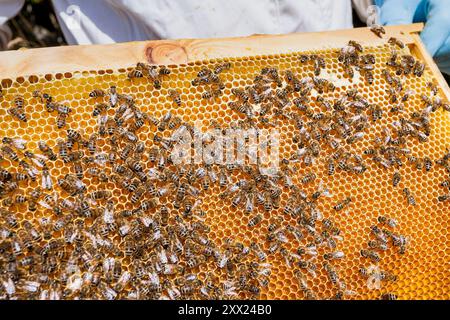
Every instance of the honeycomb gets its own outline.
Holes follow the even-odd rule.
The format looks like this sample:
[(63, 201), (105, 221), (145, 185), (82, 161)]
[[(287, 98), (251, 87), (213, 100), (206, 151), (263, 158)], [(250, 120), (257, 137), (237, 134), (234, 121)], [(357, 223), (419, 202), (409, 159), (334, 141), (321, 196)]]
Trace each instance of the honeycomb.
[[(354, 87), (368, 103), (380, 105), (384, 115), (376, 121), (370, 120), (362, 138), (343, 147), (348, 152), (362, 156), (366, 170), (358, 174), (339, 169), (337, 164), (333, 175), (328, 174), (328, 161), (333, 150), (325, 141), (320, 143), (321, 152), (312, 165), (291, 161), (291, 182), (309, 196), (318, 190), (327, 190), (329, 194), (318, 199), (316, 205), (322, 216), (316, 223), (317, 232), (327, 230), (326, 222), (330, 222), (340, 230), (335, 249), (331, 250), (327, 245), (316, 245), (317, 256), (311, 255), (306, 261), (315, 263), (315, 269), (303, 268), (285, 257), (294, 257), (300, 247), (306, 249), (315, 239), (307, 232), (302, 240), (285, 230), (285, 240), (279, 243), (285, 249), (270, 253), (269, 229), (273, 223), (285, 228), (298, 225), (297, 218), (285, 212), (293, 193), (292, 189), (280, 182), (281, 195), (277, 206), (268, 211), (261, 205), (256, 205), (250, 214), (240, 205), (232, 205), (232, 197), (223, 196), (227, 188), (242, 179), (249, 179), (249, 175), (241, 170), (231, 170), (226, 188), (212, 182), (206, 191), (197, 181), (202, 218), (183, 217), (183, 207), (177, 210), (174, 199), (177, 190), (171, 190), (160, 197), (157, 207), (150, 210), (150, 217), (160, 217), (163, 203), (169, 209), (168, 226), (178, 226), (179, 220), (204, 223), (199, 233), (205, 235), (222, 254), (232, 241), (239, 242), (248, 248), (256, 242), (266, 254), (269, 272), (258, 271), (260, 279), (253, 283), (261, 290), (255, 296), (248, 291), (235, 289), (238, 295), (186, 295), (190, 298), (327, 299), (334, 299), (340, 291), (348, 299), (377, 299), (390, 292), (400, 299), (450, 299), (449, 248), (449, 201), (439, 201), (438, 197), (450, 192), (439, 185), (450, 176), (445, 168), (435, 163), (447, 153), (450, 145), (450, 119), (442, 107), (430, 115), (430, 132), (427, 141), (421, 143), (416, 139), (408, 139), (404, 146), (417, 158), (429, 157), (432, 162), (431, 170), (419, 169), (404, 159), (402, 166), (385, 168), (363, 153), (373, 147), (377, 138), (386, 139), (386, 127), (391, 127), (403, 117), (423, 109), (422, 94), (431, 95), (427, 83), (436, 81), (427, 66), (422, 76), (401, 75), (404, 90), (414, 90), (404, 105), (404, 112), (389, 112), (393, 104), (389, 95), (390, 86), (382, 72), (390, 58), (392, 46), (387, 44), (374, 47), (364, 46), (364, 54), (374, 54), (373, 84), (369, 84), (357, 70), (353, 79), (347, 76), (338, 58), (340, 48), (303, 52), (206, 60), (180, 65), (169, 65), (170, 74), (163, 77), (160, 90), (146, 77), (129, 79), (128, 75), (135, 67), (125, 67), (121, 69), (25, 76), (1, 81), (3, 96), (0, 100), (0, 129), (3, 137), (21, 138), (27, 141), (27, 149), (39, 155), (38, 141), (44, 141), (57, 153), (58, 141), (67, 139), (67, 129), (78, 130), (86, 139), (99, 130), (98, 119), (92, 115), (96, 103), (106, 102), (104, 98), (90, 98), (89, 93), (96, 89), (108, 90), (114, 84), (120, 94), (132, 96), (135, 104), (140, 110), (157, 119), (161, 119), (170, 111), (171, 115), (205, 130), (215, 123), (224, 128), (246, 119), (245, 115), (230, 108), (230, 102), (238, 100), (231, 90), (252, 85), (255, 77), (264, 68), (276, 68), (281, 75), (289, 69), (299, 78), (316, 76), (313, 62), (300, 63), (299, 56), (317, 54), (325, 59), (325, 67), (320, 70), (320, 77), (332, 80), (336, 87), (320, 95), (326, 99), (337, 99)], [(406, 251), (400, 255), (398, 247), (389, 244), (386, 250), (377, 251), (381, 259), (377, 263), (361, 256), (361, 250), (368, 249), (368, 241), (375, 239), (370, 226), (384, 227), (378, 220), (381, 215), (395, 220), (397, 225), (389, 230), (407, 238)], [(133, 204), (132, 194), (110, 178), (106, 183), (89, 174), (85, 167), (83, 181), (89, 193), (96, 190), (111, 190), (111, 198), (98, 200), (94, 206), (105, 206), (111, 199), (117, 212), (136, 209), (147, 196)], [(139, 298), (135, 277), (112, 297), (107, 294), (92, 294), (97, 289), (73, 290), (66, 289), (79, 279), (74, 276), (64, 279), (58, 266), (49, 278), (61, 280), (42, 284), (40, 292), (54, 283), (61, 283), (61, 297)], [(210, 85), (193, 86), (191, 82), (203, 68), (213, 68), (222, 62), (231, 62), (231, 69), (219, 74), (224, 84), (223, 94), (212, 99), (201, 98)], [(294, 120), (271, 115), (280, 134), (280, 158), (289, 159), (301, 149), (297, 140), (298, 130)], [(224, 284), (225, 279), (238, 280), (212, 259), (208, 259), (185, 274), (194, 274), (205, 283), (209, 280)], [(38, 225), (38, 220), (46, 216), (54, 221), (60, 216), (39, 205), (36, 211), (29, 211), (26, 204), (14, 204), (8, 207), (2, 202), (2, 207), (14, 213), (22, 230), (25, 220)], [(155, 144), (155, 135), (170, 137), (174, 130), (160, 131), (149, 122), (135, 132), (139, 140), (145, 143), (143, 158), (144, 170), (149, 171), (157, 165), (150, 163), (147, 153)], [(57, 113), (48, 112), (43, 102), (32, 93), (37, 90), (47, 93), (72, 109), (62, 130), (57, 128)], [(120, 250), (108, 255), (120, 262), (122, 276), (125, 271), (135, 273), (134, 261), (140, 258), (125, 254), (127, 241), (116, 232), (107, 236)], [(53, 190), (63, 198), (69, 197), (56, 183), (57, 179), (74, 172), (73, 166), (59, 159), (46, 162), (53, 181)], [(361, 267), (368, 269), (375, 267), (395, 275), (395, 281), (382, 281), (379, 287), (369, 289), (367, 280), (361, 274)], [(17, 94), (23, 96), (25, 113), (29, 119), (25, 124), (7, 112)], [(28, 195), (42, 184), (39, 175), (37, 181), (20, 181), (18, 194)], [(0, 297), (6, 298), (7, 258), (3, 253)], [(329, 112), (317, 100), (318, 93), (313, 90), (309, 104), (314, 113)], [(39, 298), (39, 291), (23, 291), (20, 280), (16, 284), (17, 296), (32, 299)], [(23, 278), (32, 281), (39, 281), (34, 268), (19, 267)], [(111, 147), (108, 137), (98, 139), (98, 152), (110, 153)], [(15, 172), (18, 165), (3, 154), (1, 164), (3, 169)], [(124, 160), (119, 159), (101, 168), (112, 177), (114, 164), (125, 164)], [(242, 264), (246, 266), (259, 259), (251, 249)], [(339, 280), (336, 285), (329, 277), (325, 262), (338, 274)], [(298, 113), (305, 122), (307, 117), (291, 104), (286, 107), (286, 114)], [(81, 221), (87, 228), (93, 224), (93, 217), (75, 217), (76, 223)], [(327, 260), (322, 256), (332, 251), (343, 253), (345, 257)], [(169, 90), (178, 90), (181, 100), (180, 106), (171, 99)], [(417, 204), (412, 205), (405, 199), (404, 188), (409, 190)], [(420, 58), (412, 46), (398, 51)], [(250, 228), (249, 221), (258, 214), (262, 217), (260, 223)], [(392, 181), (395, 171), (402, 175), (398, 186), (394, 187)], [(65, 232), (51, 231), (51, 239), (62, 239)], [(313, 172), (317, 178), (303, 184), (303, 178)], [(104, 113), (113, 118), (118, 109), (111, 108)], [(155, 255), (143, 253), (142, 261), (152, 260)], [(335, 210), (347, 198), (352, 200), (341, 210)], [(161, 190), (167, 187), (167, 183), (159, 182), (156, 187)], [(65, 244), (67, 252), (74, 250), (75, 244)], [(300, 97), (298, 91), (289, 95), (290, 100)], [(112, 283), (106, 279), (99, 291)], [(3, 229), (1, 242), (8, 242)], [(177, 276), (168, 275), (167, 279), (174, 282)], [(258, 122), (257, 128), (271, 128)], [(163, 298), (172, 298), (171, 293), (165, 292)], [(30, 254), (19, 253), (17, 260)], [(74, 150), (83, 150), (89, 156), (81, 146), (74, 146)], [(86, 275), (86, 268), (81, 267), (82, 273)], [(266, 275), (268, 283), (262, 283)]]

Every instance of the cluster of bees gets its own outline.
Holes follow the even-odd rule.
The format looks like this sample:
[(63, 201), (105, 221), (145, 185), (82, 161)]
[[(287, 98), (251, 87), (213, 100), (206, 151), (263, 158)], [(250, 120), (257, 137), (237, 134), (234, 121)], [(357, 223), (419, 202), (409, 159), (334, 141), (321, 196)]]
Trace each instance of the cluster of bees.
[(450, 150), (447, 150), (446, 154), (441, 158), (436, 161), (436, 164), (441, 167), (444, 168), (447, 174), (447, 178), (440, 183), (440, 187), (446, 189), (447, 193), (439, 195), (437, 199), (441, 202), (450, 201), (450, 154)]
[[(200, 192), (208, 188), (207, 179), (227, 186), (229, 177), (201, 166), (181, 168), (171, 166), (170, 152), (180, 131), (193, 129), (189, 124), (183, 123), (170, 113), (157, 120), (141, 111), (130, 96), (117, 95), (114, 87), (108, 93), (95, 90), (90, 94), (90, 99), (107, 100), (108, 108), (118, 104), (113, 117), (95, 107), (92, 114), (98, 118), (98, 131), (86, 138), (81, 132), (70, 129), (66, 130), (66, 139), (57, 140), (57, 150), (53, 150), (44, 141), (39, 143), (40, 154), (33, 154), (27, 150), (25, 140), (18, 138), (3, 138), (2, 155), (14, 164), (30, 170), (22, 173), (1, 169), (1, 225), (2, 239), (0, 249), (2, 256), (1, 294), (4, 298), (53, 299), (99, 298), (176, 299), (182, 298), (229, 299), (237, 297), (258, 298), (262, 286), (267, 286), (272, 268), (253, 243), (250, 247), (232, 239), (227, 240), (224, 248), (220, 248), (208, 238), (210, 229), (204, 222), (205, 213), (200, 208)], [(117, 204), (110, 200), (112, 192), (106, 189), (89, 190), (83, 179), (89, 177), (105, 186), (111, 181), (128, 193), (133, 209), (117, 210)], [(12, 208), (26, 204), (32, 213), (40, 206), (52, 213), (49, 217), (40, 218), (33, 223), (27, 220), (21, 224)], [(139, 141), (135, 132), (145, 124), (154, 125), (155, 132), (172, 132), (169, 139), (155, 134), (153, 148), (147, 149), (144, 141)], [(53, 180), (48, 172), (47, 163), (58, 159), (73, 167), (73, 172)], [(21, 192), (19, 184), (36, 181), (38, 173), (42, 178), (42, 184), (27, 194)], [(202, 279), (197, 276), (200, 265), (214, 263), (218, 272), (211, 271)], [(98, 146), (100, 139), (109, 146), (109, 152), (102, 152)], [(143, 162), (144, 153), (152, 167), (146, 171), (147, 165)], [(51, 192), (60, 187), (62, 192)]]
[[(38, 144), (38, 153), (28, 150), (26, 141), (17, 137), (4, 137), (0, 149), (2, 165), (0, 172), (0, 298), (57, 299), (208, 299), (259, 298), (262, 290), (269, 286), (272, 267), (271, 257), (278, 256), (294, 274), (301, 291), (307, 299), (341, 299), (355, 295), (340, 274), (336, 263), (345, 258), (344, 249), (338, 247), (344, 236), (336, 223), (320, 211), (321, 202), (334, 197), (312, 169), (320, 162), (325, 161), (327, 175), (332, 176), (339, 170), (350, 174), (361, 175), (368, 170), (368, 161), (372, 161), (385, 170), (393, 170), (392, 185), (402, 190), (407, 204), (416, 205), (414, 194), (404, 186), (398, 168), (406, 163), (420, 170), (430, 171), (435, 164), (429, 157), (416, 158), (407, 146), (408, 141), (427, 142), (430, 134), (430, 116), (439, 109), (450, 111), (450, 106), (439, 97), (437, 86), (429, 82), (430, 95), (422, 95), (423, 109), (408, 115), (402, 111), (414, 93), (403, 85), (405, 77), (422, 77), (424, 64), (404, 52), (405, 45), (391, 37), (388, 41), (392, 54), (382, 73), (389, 86), (387, 94), (393, 107), (389, 111), (371, 102), (355, 87), (336, 95), (335, 84), (322, 75), (327, 61), (319, 54), (302, 54), (297, 58), (300, 65), (312, 64), (313, 72), (305, 77), (293, 71), (266, 66), (254, 77), (251, 85), (230, 88), (234, 98), (227, 106), (241, 117), (226, 126), (212, 120), (210, 126), (218, 130), (276, 128), (282, 123), (294, 123), (295, 133), (292, 139), (295, 149), (289, 157), (281, 159), (278, 171), (272, 175), (263, 174), (255, 164), (174, 164), (173, 152), (184, 140), (185, 133), (199, 137), (204, 145), (214, 143), (209, 136), (170, 111), (157, 118), (142, 110), (132, 95), (121, 93), (121, 89), (113, 85), (107, 90), (95, 89), (86, 97), (93, 106), (92, 117), (97, 119), (97, 130), (88, 136), (81, 130), (66, 129), (64, 139), (56, 140), (56, 147), (42, 140)], [(249, 216), (247, 227), (259, 231), (266, 214), (271, 214), (263, 243), (240, 241), (230, 237), (217, 244), (210, 237), (202, 197), (213, 188), (219, 188), (219, 197), (237, 211)], [(407, 246), (407, 237), (393, 231), (398, 222), (390, 218), (378, 217), (379, 226), (373, 225), (370, 233), (375, 237), (360, 254), (373, 263), (380, 262), (380, 252), (385, 251), (391, 242), (401, 255)], [(365, 53), (362, 45), (352, 40), (336, 53), (347, 77), (354, 78), (358, 72), (369, 85), (374, 81), (375, 55)], [(216, 104), (226, 89), (226, 83), (220, 76), (234, 67), (230, 62), (222, 62), (211, 68), (202, 68), (190, 84), (204, 88), (201, 98)], [(158, 91), (172, 71), (168, 68), (139, 63), (128, 74), (129, 81), (147, 79)], [(351, 147), (364, 138), (366, 130), (389, 114), (399, 115), (399, 120), (384, 128), (382, 136), (375, 139), (372, 147), (359, 154)], [(35, 91), (32, 95), (51, 113), (56, 112), (58, 130), (64, 127), (71, 108), (56, 101), (47, 92)], [(321, 297), (309, 284), (323, 270), (333, 288), (333, 296)], [(16, 119), (27, 122), (23, 97), (17, 96), (8, 112)], [(396, 276), (386, 271), (375, 271), (360, 267), (364, 278), (374, 277), (383, 281), (396, 281)], [(344, 212), (355, 203), (351, 196), (332, 204), (334, 213)], [(59, 160), (72, 169), (58, 178), (51, 175), (51, 169)], [(184, 105), (179, 91), (169, 88), (168, 95), (176, 108)], [(435, 163), (450, 172), (450, 152)], [(153, 138), (147, 142), (139, 139), (139, 130), (150, 129)], [(46, 212), (45, 216), (32, 219), (18, 212), (35, 212), (39, 209)], [(127, 197), (126, 203), (115, 203), (111, 198), (118, 190)], [(371, 30), (381, 37), (384, 33), (383, 27), (375, 26)], [(384, 293), (382, 299), (396, 299), (396, 293)], [(438, 196), (441, 202), (449, 200), (450, 194)], [(94, 181), (96, 189), (86, 183), (86, 179)], [(448, 178), (440, 186), (448, 188), (450, 183)], [(282, 195), (287, 193), (287, 201), (282, 206)], [(285, 224), (287, 215), (294, 224)]]
[[(369, 268), (362, 266), (360, 268), (360, 273), (363, 278), (372, 283), (379, 286), (384, 282), (393, 282), (397, 281), (397, 276), (391, 272), (379, 269), (378, 265), (381, 260), (380, 253), (386, 252), (391, 244), (397, 250), (399, 254), (405, 254), (408, 241), (407, 237), (394, 231), (398, 224), (398, 223), (395, 219), (383, 216), (379, 216), (377, 220), (378, 224), (375, 224), (370, 227), (370, 234), (374, 238), (367, 242), (368, 249), (362, 249), (360, 252), (361, 256), (369, 260), (371, 264)], [(396, 300), (398, 296), (394, 293), (384, 293), (381, 298), (384, 300)]]

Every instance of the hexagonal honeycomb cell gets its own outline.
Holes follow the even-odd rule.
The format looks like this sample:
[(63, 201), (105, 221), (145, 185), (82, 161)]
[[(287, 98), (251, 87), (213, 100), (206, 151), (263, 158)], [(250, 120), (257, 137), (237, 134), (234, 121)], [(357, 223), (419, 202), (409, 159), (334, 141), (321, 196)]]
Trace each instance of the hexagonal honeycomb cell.
[[(448, 187), (440, 186), (449, 176), (450, 119), (442, 103), (432, 111), (433, 103), (426, 105), (421, 95), (429, 96), (438, 105), (428, 83), (436, 82), (427, 66), (420, 77), (411, 72), (395, 76), (396, 69), (386, 65), (392, 58), (392, 46), (388, 44), (374, 47), (366, 46), (360, 55), (373, 54), (373, 83), (365, 78), (363, 65), (353, 66), (354, 78), (347, 75), (338, 49), (208, 60), (169, 66), (170, 74), (158, 76), (162, 86), (157, 88), (149, 72), (159, 72), (159, 66), (145, 72), (138, 68), (38, 75), (1, 80), (0, 129), (3, 137), (26, 139), (26, 149), (34, 153), (34, 158), (25, 156), (19, 142), (2, 142), (30, 166), (37, 166), (37, 178), (33, 180), (28, 169), (2, 148), (1, 170), (15, 176), (2, 178), (0, 297), (5, 298), (89, 298), (112, 299), (178, 298), (337, 299), (377, 299), (390, 293), (399, 299), (450, 299), (449, 248), (449, 201), (439, 201), (438, 197), (449, 193)], [(239, 126), (279, 130), (281, 167), (287, 167), (287, 179), (261, 177), (256, 184), (257, 171), (217, 165), (175, 166), (159, 155), (153, 163), (151, 153), (153, 147), (161, 148), (162, 141), (171, 145), (174, 132), (183, 125), (200, 127), (200, 135), (211, 127), (225, 128)], [(281, 90), (290, 86), (286, 73), (289, 69), (301, 83), (302, 90), (311, 86), (307, 93), (288, 89), (286, 103), (262, 116), (261, 105), (252, 100), (253, 115), (231, 106), (240, 99), (234, 89), (248, 90), (259, 74), (269, 95), (283, 99)], [(209, 80), (196, 85), (191, 84), (205, 68), (212, 70), (225, 62), (231, 66), (218, 75), (222, 87), (218, 96), (204, 100), (205, 91), (221, 86)], [(261, 204), (255, 198), (253, 208), (247, 208), (248, 193), (239, 200), (230, 186), (245, 187), (264, 195)], [(83, 174), (78, 181), (85, 189), (68, 192), (58, 180), (76, 176), (75, 163), (82, 166)], [(36, 199), (38, 209), (30, 210), (33, 190), (41, 189), (46, 166), (53, 182), (52, 190), (44, 190)], [(59, 151), (66, 141), (73, 143), (72, 152), (83, 151), (82, 160), (71, 162)], [(22, 96), (27, 123), (10, 112), (18, 95)], [(62, 127), (58, 128), (59, 111), (49, 105), (48, 96), (55, 104), (71, 108)], [(45, 141), (56, 155), (56, 161), (40, 156), (39, 141)], [(120, 100), (115, 107), (108, 107), (110, 86), (115, 86)], [(147, 178), (138, 180), (138, 170), (130, 170), (129, 159), (137, 159)], [(396, 89), (382, 73), (386, 69), (400, 80), (402, 88)], [(357, 98), (347, 98), (344, 110), (338, 109), (336, 101), (349, 95), (350, 89), (357, 89)], [(415, 123), (424, 119), (429, 119), (428, 133), (423, 136)], [(316, 139), (317, 154), (306, 160), (304, 154), (311, 146), (311, 139)], [(292, 101), (307, 96), (307, 113)], [(144, 124), (132, 131), (139, 110), (144, 114)], [(319, 92), (317, 78), (335, 85)], [(28, 178), (10, 187), (18, 172), (28, 174)], [(130, 184), (135, 180), (137, 189), (145, 185), (144, 195), (138, 197)], [(401, 66), (401, 56), (416, 55), (407, 48), (397, 50)], [(64, 198), (76, 207), (57, 210)], [(68, 139), (68, 129), (77, 131), (82, 138)], [(277, 69), (280, 85), (266, 74)], [(91, 91), (99, 89), (107, 95), (90, 98)], [(27, 250), (33, 227), (39, 234)], [(172, 89), (178, 92), (181, 102), (179, 106), (171, 96)], [(315, 70), (317, 56), (322, 57), (325, 66)], [(163, 130), (158, 129), (169, 111), (171, 116)], [(97, 140), (95, 152), (89, 152), (89, 140)], [(111, 191), (98, 199), (92, 193), (101, 190)], [(368, 250), (377, 257), (363, 257), (360, 250)], [(405, 187), (414, 199), (415, 206), (405, 197)], [(374, 106), (381, 108), (382, 115), (375, 120)], [(110, 119), (113, 133), (100, 133), (102, 125), (107, 132)], [(184, 183), (175, 183), (170, 174), (177, 174)], [(26, 195), (26, 203), (17, 203), (17, 195)], [(398, 102), (392, 102), (391, 88), (396, 90)], [(118, 173), (118, 164), (125, 167), (125, 177)], [(399, 125), (410, 134), (398, 135)], [(396, 172), (400, 178), (397, 186), (392, 185)], [(219, 180), (222, 174), (228, 179), (223, 187)], [(368, 241), (383, 246), (372, 250)], [(361, 121), (364, 125), (359, 131), (353, 128)], [(352, 127), (348, 134), (338, 126)], [(370, 149), (375, 149), (380, 159), (376, 160)], [(144, 74), (129, 78), (138, 69)], [(344, 155), (331, 158), (339, 149)], [(274, 202), (267, 211), (264, 202)], [(318, 97), (324, 98), (330, 105), (322, 104)], [(144, 142), (143, 150), (138, 150), (138, 142)], [(333, 136), (340, 146), (332, 147)], [(390, 223), (380, 221), (379, 217), (386, 217)], [(207, 174), (209, 185), (201, 179)], [(261, 220), (251, 226), (257, 215)], [(424, 157), (431, 159), (430, 169)], [(132, 151), (126, 152), (127, 145), (132, 145)], [(279, 190), (280, 195), (266, 195)], [(60, 219), (65, 225), (55, 226)], [(387, 157), (395, 153), (399, 159)], [(305, 132), (312, 136), (305, 141)], [(210, 177), (213, 170), (217, 181)], [(330, 160), (335, 166), (331, 173)], [(92, 115), (97, 107), (99, 115)]]

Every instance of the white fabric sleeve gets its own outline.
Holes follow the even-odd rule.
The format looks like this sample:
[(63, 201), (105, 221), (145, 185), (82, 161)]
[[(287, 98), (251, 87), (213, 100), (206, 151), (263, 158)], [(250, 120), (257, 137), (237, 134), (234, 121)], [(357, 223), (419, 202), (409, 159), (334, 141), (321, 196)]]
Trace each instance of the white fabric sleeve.
[(84, 44), (120, 42), (140, 40), (186, 38), (206, 38), (240, 36), (255, 34), (266, 34), (317, 31), (352, 28), (351, 0), (245, 0), (188, 0), (178, 1), (156, 0), (149, 1), (139, 0), (111, 0), (97, 1), (75, 0), (53, 0), (54, 7), (63, 32), (69, 44)]
[(372, 0), (352, 0), (353, 6), (359, 18), (362, 22), (367, 23), (368, 18), (369, 14), (369, 10), (368, 10), (370, 6), (374, 5), (374, 1)]
[(24, 0), (0, 0), (0, 50), (6, 49), (7, 45), (11, 39), (12, 36), (10, 28), (5, 24), (8, 20), (16, 15), (21, 9), (24, 3)]

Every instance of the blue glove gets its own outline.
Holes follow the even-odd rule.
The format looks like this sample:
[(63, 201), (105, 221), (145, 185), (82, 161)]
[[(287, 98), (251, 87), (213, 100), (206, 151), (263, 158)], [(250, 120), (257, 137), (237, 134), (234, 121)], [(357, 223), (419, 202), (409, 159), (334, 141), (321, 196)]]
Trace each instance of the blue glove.
[(381, 23), (385, 25), (404, 24), (408, 24), (414, 22), (425, 22), (425, 26), (421, 34), (422, 39), (429, 52), (434, 58), (442, 72), (450, 74), (450, 0), (375, 0), (375, 4), (381, 7), (380, 17)]

